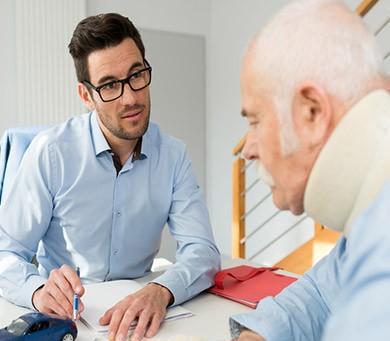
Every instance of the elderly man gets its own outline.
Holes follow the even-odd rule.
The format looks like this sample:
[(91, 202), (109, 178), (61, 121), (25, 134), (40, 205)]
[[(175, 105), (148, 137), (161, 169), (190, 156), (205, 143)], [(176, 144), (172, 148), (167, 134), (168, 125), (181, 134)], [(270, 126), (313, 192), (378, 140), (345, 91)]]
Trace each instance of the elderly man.
[(359, 16), (350, 11), (342, 2), (329, 0), (304, 0), (291, 3), (283, 10), (255, 37), (245, 54), (241, 77), (242, 113), (250, 125), (243, 153), (246, 159), (257, 160), (262, 178), (271, 185), (275, 206), (299, 214), (305, 212), (315, 220), (331, 228), (341, 231), (343, 235), (331, 253), (300, 279), (276, 297), (261, 300), (255, 312), (233, 316), (230, 322), (233, 337), (243, 340), (343, 340), (390, 339), (388, 320), (390, 313), (389, 295), (390, 281), (390, 184), (386, 184), (390, 176), (390, 106), (389, 81), (382, 69), (382, 58), (375, 44), (375, 40), (365, 27)]

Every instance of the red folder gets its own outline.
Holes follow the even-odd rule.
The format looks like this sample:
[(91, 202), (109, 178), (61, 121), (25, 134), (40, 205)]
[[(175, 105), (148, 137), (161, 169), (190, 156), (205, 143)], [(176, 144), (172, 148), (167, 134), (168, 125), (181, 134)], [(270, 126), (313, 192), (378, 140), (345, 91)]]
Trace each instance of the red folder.
[(234, 267), (225, 269), (217, 273), (215, 277), (215, 285), (208, 290), (209, 292), (232, 300), (241, 303), (255, 309), (260, 300), (268, 296), (274, 296), (298, 279), (273, 272), (279, 269), (274, 267), (262, 267), (258, 268), (245, 265)]

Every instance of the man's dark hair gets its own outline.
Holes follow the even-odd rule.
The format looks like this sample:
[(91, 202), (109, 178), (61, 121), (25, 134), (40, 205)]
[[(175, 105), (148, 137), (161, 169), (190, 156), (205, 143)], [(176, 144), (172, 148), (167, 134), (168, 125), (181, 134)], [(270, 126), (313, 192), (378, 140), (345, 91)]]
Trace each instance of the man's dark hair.
[(89, 80), (88, 63), (88, 58), (89, 54), (95, 51), (119, 45), (125, 38), (132, 38), (144, 58), (145, 58), (145, 49), (139, 31), (128, 18), (116, 13), (106, 13), (88, 17), (82, 20), (76, 27), (68, 47), (69, 51), (73, 58), (75, 66), (77, 78), (79, 82)]

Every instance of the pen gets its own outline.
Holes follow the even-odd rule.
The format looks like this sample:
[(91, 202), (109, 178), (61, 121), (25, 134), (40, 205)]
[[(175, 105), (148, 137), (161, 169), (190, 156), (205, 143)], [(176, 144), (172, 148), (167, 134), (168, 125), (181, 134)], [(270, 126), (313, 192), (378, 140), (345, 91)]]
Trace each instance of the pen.
[[(75, 321), (77, 318), (78, 311), (79, 299), (78, 295), (75, 291), (73, 299), (73, 320)], [(78, 266), (76, 269), (77, 276), (80, 277), (80, 270)]]

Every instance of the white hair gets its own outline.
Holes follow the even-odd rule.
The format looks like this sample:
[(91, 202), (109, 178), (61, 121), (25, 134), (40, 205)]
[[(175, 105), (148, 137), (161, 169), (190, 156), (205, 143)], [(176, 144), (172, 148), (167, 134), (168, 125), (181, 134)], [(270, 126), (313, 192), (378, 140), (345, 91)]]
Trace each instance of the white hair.
[[(298, 141), (293, 126), (291, 109), (294, 92), (301, 82), (312, 82), (320, 86), (328, 93), (338, 99), (348, 107), (367, 92), (370, 87), (384, 75), (383, 66), (383, 58), (376, 43), (375, 38), (368, 30), (359, 16), (348, 9), (340, 0), (299, 0), (291, 3), (278, 13), (254, 39), (251, 46), (254, 54), (255, 72), (258, 72), (260, 88), (268, 94), (276, 107), (279, 116), (282, 151), (289, 154), (298, 148)], [(262, 83), (262, 78), (267, 80)]]

